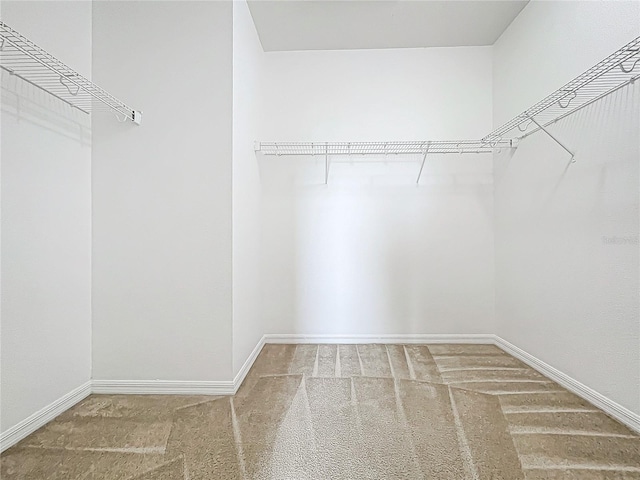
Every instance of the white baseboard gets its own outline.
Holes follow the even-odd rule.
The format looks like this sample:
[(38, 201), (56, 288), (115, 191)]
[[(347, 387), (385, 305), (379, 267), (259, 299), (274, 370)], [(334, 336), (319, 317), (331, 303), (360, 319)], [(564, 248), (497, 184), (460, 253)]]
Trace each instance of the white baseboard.
[(161, 380), (92, 380), (92, 393), (99, 394), (162, 394), (185, 395), (232, 395), (235, 393), (233, 381), (183, 381)]
[(159, 380), (93, 380), (80, 386), (6, 431), (0, 434), (0, 451), (4, 451), (77, 403), (92, 393), (101, 394), (163, 394), (186, 395), (233, 395), (241, 385), (263, 347), (266, 343), (277, 344), (329, 343), (348, 344), (380, 343), (429, 344), (457, 343), (462, 344), (493, 344), (522, 361), (565, 388), (588, 401), (625, 425), (640, 433), (640, 416), (622, 406), (498, 336), (490, 334), (433, 334), (367, 335), (337, 335), (267, 334), (262, 337), (237, 374), (233, 381), (181, 381)]
[(47, 423), (85, 398), (91, 393), (91, 380), (80, 386), (61, 397), (7, 430), (0, 434), (0, 451), (3, 451), (12, 446), (46, 424)]
[(603, 395), (523, 350), (517, 347), (498, 336), (495, 336), (495, 344), (506, 352), (522, 361), (528, 365), (565, 388), (596, 406), (612, 417), (616, 419), (638, 433), (640, 433), (640, 415), (636, 414)]
[(494, 344), (494, 334), (391, 334), (369, 335), (333, 335), (311, 334), (266, 334), (264, 337), (264, 343), (277, 344), (302, 344), (306, 343), (321, 344), (362, 344), (371, 343), (392, 344), (396, 343), (405, 344), (443, 344), (447, 343), (462, 344)]
[(245, 378), (252, 366), (265, 344), (265, 336), (262, 336), (245, 362), (239, 371), (236, 375), (233, 381), (233, 393), (235, 394), (242, 384)]

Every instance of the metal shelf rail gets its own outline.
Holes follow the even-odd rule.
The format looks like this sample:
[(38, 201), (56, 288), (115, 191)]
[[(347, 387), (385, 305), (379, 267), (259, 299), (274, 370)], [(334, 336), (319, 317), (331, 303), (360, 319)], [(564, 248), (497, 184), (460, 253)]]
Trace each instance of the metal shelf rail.
[(69, 105), (82, 112), (89, 114), (92, 110), (105, 109), (112, 111), (121, 122), (130, 121), (140, 125), (143, 112), (137, 111), (78, 73), (49, 53), (4, 23), (0, 21), (0, 68), (30, 84), (48, 93)]
[(547, 134), (573, 157), (574, 153), (549, 131), (547, 127), (557, 121), (617, 90), (636, 81), (640, 76), (640, 67), (636, 68), (640, 62), (640, 36), (621, 48), (533, 106), (494, 130), (480, 140), (385, 142), (270, 142), (256, 143), (255, 150), (267, 155), (323, 155), (327, 157), (339, 155), (389, 155), (420, 154), (424, 155), (421, 167), (421, 172), (427, 154), (458, 153), (491, 153), (497, 149), (517, 147), (518, 141), (540, 130)]
[[(640, 76), (640, 68), (636, 69), (636, 65), (640, 62), (640, 36), (630, 42), (528, 109), (494, 130), (482, 139), (483, 142), (492, 143), (507, 138), (520, 140), (540, 130), (550, 135), (546, 127), (571, 114), (591, 104), (605, 96), (636, 81)], [(566, 150), (568, 149), (552, 136)]]
[(491, 153), (500, 148), (509, 148), (513, 143), (509, 140), (502, 140), (489, 144), (481, 141), (459, 140), (457, 141), (406, 141), (382, 142), (256, 142), (254, 149), (266, 155), (287, 156), (305, 155), (307, 156), (325, 156), (325, 184), (328, 183), (328, 178), (330, 165), (329, 156), (347, 156), (352, 159), (357, 156), (374, 155), (392, 156), (401, 155), (422, 155), (422, 160), (416, 183), (419, 183), (428, 154), (454, 154), (473, 153), (478, 154)]
[(492, 153), (495, 147), (511, 147), (511, 142), (506, 140), (492, 146), (481, 141), (458, 140), (456, 141), (399, 141), (377, 142), (260, 142), (255, 144), (255, 150), (267, 155), (329, 155), (333, 156), (368, 155), (410, 155), (423, 154), (428, 150), (429, 153)]

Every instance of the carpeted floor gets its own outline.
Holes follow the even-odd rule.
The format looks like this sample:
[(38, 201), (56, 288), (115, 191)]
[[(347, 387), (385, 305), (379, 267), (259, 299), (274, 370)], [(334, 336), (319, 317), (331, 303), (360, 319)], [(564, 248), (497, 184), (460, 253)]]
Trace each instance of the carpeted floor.
[(351, 479), (586, 480), (640, 480), (640, 437), (590, 405), (493, 346), (477, 345), (319, 345), (266, 345), (237, 395), (233, 397), (200, 397), (93, 395), (1, 455), (1, 479), (31, 479), (257, 480)]

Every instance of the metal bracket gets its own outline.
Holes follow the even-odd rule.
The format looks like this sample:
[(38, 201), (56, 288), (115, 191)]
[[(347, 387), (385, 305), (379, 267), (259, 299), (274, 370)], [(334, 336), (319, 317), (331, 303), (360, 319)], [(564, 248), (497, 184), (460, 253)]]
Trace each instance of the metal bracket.
[(329, 169), (330, 166), (328, 153), (325, 153), (325, 185), (329, 184), (328, 183)]
[(568, 96), (565, 98), (566, 102), (565, 104), (562, 103), (562, 99), (559, 99), (557, 103), (563, 109), (564, 109), (568, 108), (573, 99), (577, 98), (577, 93), (575, 90), (570, 92)]
[(517, 125), (518, 130), (521, 132), (525, 132), (528, 128), (531, 123), (532, 122), (526, 123), (526, 124), (523, 129), (522, 126), (525, 122), (521, 122), (521, 123)]
[(74, 90), (73, 92), (69, 84), (65, 83), (66, 78), (64, 76), (60, 75), (59, 79), (61, 84), (68, 90), (69, 94), (73, 96), (77, 96), (79, 92), (80, 88), (80, 86), (76, 84), (76, 83), (72, 81), (76, 87), (75, 93)]
[(626, 69), (624, 66), (624, 62), (621, 62), (619, 66), (623, 73), (631, 73), (634, 69), (636, 64), (640, 61), (640, 57), (638, 58), (636, 58), (634, 62), (631, 64), (630, 68)]
[(119, 123), (124, 123), (130, 120), (136, 125), (140, 125), (142, 117), (142, 112), (133, 110), (132, 109), (131, 114), (127, 115), (120, 112), (113, 112), (116, 118)]
[(427, 144), (426, 149), (424, 153), (423, 158), (419, 172), (416, 182), (416, 184), (420, 184), (419, 183), (423, 170), (426, 160), (429, 150), (431, 142), (427, 142)]
[(571, 162), (574, 163), (575, 161), (575, 154), (561, 142), (544, 127), (539, 123), (532, 117), (530, 115), (529, 119), (541, 130), (545, 133), (559, 145), (566, 151), (571, 155)]
[(123, 114), (120, 112), (113, 112), (114, 115), (116, 119), (119, 123), (124, 123), (128, 121), (129, 119), (129, 117), (127, 115)]

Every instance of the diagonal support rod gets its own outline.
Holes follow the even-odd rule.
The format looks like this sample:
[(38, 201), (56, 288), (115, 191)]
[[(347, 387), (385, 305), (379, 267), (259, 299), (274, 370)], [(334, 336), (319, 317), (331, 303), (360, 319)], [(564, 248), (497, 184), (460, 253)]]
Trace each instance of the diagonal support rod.
[(429, 151), (430, 143), (432, 142), (429, 142), (428, 141), (426, 150), (425, 150), (423, 158), (419, 172), (416, 182), (416, 184), (420, 184), (419, 183), (423, 170), (426, 160)]
[(325, 153), (325, 185), (329, 184), (328, 183), (329, 169), (329, 157), (328, 153)]
[(575, 155), (575, 154), (561, 142), (543, 126), (534, 119), (533, 116), (529, 116), (529, 118), (538, 128), (544, 132), (559, 145), (566, 151), (571, 155), (571, 160), (573, 163)]

